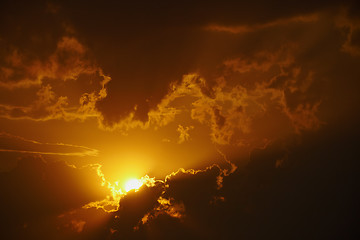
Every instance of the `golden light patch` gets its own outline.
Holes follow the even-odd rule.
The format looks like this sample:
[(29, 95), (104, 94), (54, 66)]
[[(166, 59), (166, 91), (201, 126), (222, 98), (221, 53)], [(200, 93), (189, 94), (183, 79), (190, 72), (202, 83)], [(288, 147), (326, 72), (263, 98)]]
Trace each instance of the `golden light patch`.
[(139, 179), (131, 178), (133, 179), (129, 179), (125, 184), (125, 191), (127, 192), (131, 190), (137, 190), (143, 185), (143, 181), (142, 181)]
[(127, 192), (133, 190), (137, 191), (140, 187), (144, 185), (148, 187), (155, 187), (157, 183), (165, 183), (160, 180), (155, 180), (155, 177), (152, 178), (147, 175), (144, 176), (139, 179), (135, 178), (128, 178), (123, 184), (119, 184), (119, 181), (111, 182), (107, 181), (101, 169), (101, 165), (98, 165), (97, 171), (98, 175), (102, 180), (103, 186), (107, 186), (111, 193), (107, 198), (102, 200), (91, 202), (82, 207), (86, 209), (91, 208), (102, 209), (106, 212), (116, 212), (119, 208), (119, 202), (121, 198), (125, 196)]

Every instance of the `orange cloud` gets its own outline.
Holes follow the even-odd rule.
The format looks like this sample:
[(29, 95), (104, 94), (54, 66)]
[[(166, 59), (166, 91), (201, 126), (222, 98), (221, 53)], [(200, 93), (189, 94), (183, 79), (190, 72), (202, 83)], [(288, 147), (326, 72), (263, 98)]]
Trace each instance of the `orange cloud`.
[(351, 55), (355, 56), (359, 56), (360, 54), (360, 43), (358, 39), (356, 39), (360, 34), (360, 19), (357, 17), (350, 17), (348, 14), (348, 9), (343, 9), (339, 15), (337, 17), (335, 21), (337, 27), (343, 30), (346, 35), (346, 39), (341, 48), (341, 50)]
[[(92, 62), (87, 55), (87, 50), (75, 37), (62, 37), (58, 42), (55, 50), (46, 60), (32, 59), (18, 52), (20, 50), (14, 50), (7, 58), (8, 67), (2, 67), (0, 74), (0, 88), (3, 87), (3, 91), (13, 91), (19, 88), (29, 89), (27, 94), (30, 95), (34, 88), (38, 89), (32, 103), (26, 106), (19, 106), (8, 104), (0, 104), (0, 116), (4, 118), (15, 119), (27, 119), (39, 121), (44, 121), (52, 119), (63, 119), (68, 121), (78, 119), (83, 120), (89, 117), (101, 117), (95, 106), (97, 101), (101, 100), (107, 96), (106, 85), (112, 79), (103, 73), (102, 69)], [(77, 97), (77, 102), (74, 101), (72, 96), (62, 95), (59, 96), (57, 86), (59, 81), (78, 81), (81, 76), (88, 78), (88, 82), (98, 79), (98, 90), (94, 90), (90, 92), (82, 92)], [(14, 79), (20, 70), (22, 77)], [(70, 94), (73, 89), (67, 89), (66, 94)]]
[(189, 131), (190, 130), (194, 128), (193, 126), (188, 127), (184, 127), (181, 125), (179, 125), (177, 130), (180, 134), (178, 141), (179, 145), (180, 144), (184, 142), (189, 140), (190, 138), (190, 134), (188, 133)]
[[(153, 238), (210, 239), (265, 238), (274, 235), (287, 238), (295, 233), (314, 235), (305, 216), (315, 216), (311, 224), (325, 220), (322, 226), (327, 236), (344, 232), (348, 227), (329, 232), (327, 226), (335, 225), (332, 216), (329, 221), (315, 217), (330, 213), (346, 224), (344, 209), (353, 213), (353, 193), (348, 187), (356, 161), (349, 160), (355, 156), (356, 124), (344, 127), (346, 134), (338, 134), (337, 127), (349, 121), (334, 120), (322, 137), (311, 131), (324, 126), (325, 117), (357, 120), (358, 85), (359, 26), (358, 17), (344, 14), (336, 18), (338, 4), (284, 3), (268, 12), (273, 3), (251, 4), (201, 4), (179, 5), (165, 4), (166, 11), (150, 3), (140, 9), (138, 3), (100, 5), (89, 2), (86, 7), (73, 1), (61, 5), (47, 4), (44, 11), (58, 22), (62, 12), (79, 27), (79, 34), (66, 22), (64, 32), (51, 32), (44, 21), (24, 23), (27, 12), (37, 18), (32, 8), (25, 9), (19, 21), (6, 7), (1, 18), (8, 20), (10, 32), (15, 32), (7, 43), (22, 44), (25, 48), (10, 46), (0, 50), (0, 119), (13, 129), (21, 124), (40, 127), (27, 133), (37, 132), (44, 124), (56, 132), (67, 128), (61, 136), (95, 144), (114, 154), (100, 163), (77, 168), (60, 162), (30, 161), (24, 158), (14, 170), (0, 173), (1, 200), (0, 209), (6, 220), (1, 227), (21, 239), (28, 233), (36, 238), (52, 239), (39, 234), (51, 232), (45, 223), (48, 215), (54, 214), (67, 223), (50, 233), (59, 238), (140, 239)], [(98, 150), (78, 145), (39, 142), (0, 132), (0, 152), (34, 155), (97, 156)], [(119, 183), (108, 181), (104, 168), (125, 168), (121, 174), (116, 170), (109, 174), (120, 175), (127, 171), (126, 163), (131, 161), (138, 168), (155, 171), (167, 168), (177, 169), (174, 162), (184, 167), (160, 180), (145, 175), (141, 180), (143, 184), (138, 191), (123, 191)], [(66, 123), (67, 127), (57, 129), (57, 121), (32, 123), (46, 120), (82, 121), (89, 118), (97, 119), (100, 129), (130, 134), (129, 138), (113, 133), (96, 133), (86, 121), (77, 132), (85, 135), (73, 136), (72, 127), (79, 124)], [(122, 157), (121, 151), (150, 152), (167, 161), (150, 158)], [(96, 231), (89, 231), (91, 219), (97, 220), (102, 219)], [(90, 51), (79, 39), (83, 39), (93, 47)], [(80, 216), (94, 210), (103, 214)], [(39, 29), (40, 34), (31, 31), (21, 34), (29, 28)], [(0, 45), (7, 34), (1, 32)], [(288, 146), (297, 141), (304, 145)], [(233, 160), (244, 165), (235, 166)], [(43, 47), (42, 42), (52, 42)], [(95, 140), (86, 138), (97, 135)], [(70, 235), (64, 228), (75, 233)], [(337, 159), (345, 160), (340, 165)]]
[(22, 53), (20, 49), (13, 49), (5, 59), (5, 66), (1, 67), (0, 78), (0, 87), (11, 90), (11, 89), (22, 88), (28, 88), (34, 86), (38, 86), (42, 84), (45, 78), (50, 78), (56, 80), (76, 80), (80, 74), (85, 73), (90, 74), (99, 71), (99, 69), (92, 61), (88, 60), (87, 50), (76, 38), (65, 36), (58, 41), (55, 51), (47, 58), (43, 60), (33, 58)]
[(284, 68), (288, 67), (293, 64), (295, 60), (293, 54), (296, 49), (296, 46), (290, 44), (286, 46), (282, 46), (279, 50), (275, 51), (267, 51), (269, 50), (264, 51), (256, 52), (250, 59), (245, 57), (243, 58), (235, 58), (224, 61), (224, 65), (227, 69), (232, 71), (241, 73), (254, 72), (266, 72), (275, 67), (280, 67), (281, 71), (284, 71)]
[(288, 111), (287, 113), (292, 122), (293, 125), (296, 130), (296, 132), (300, 133), (302, 129), (303, 130), (307, 130), (311, 129), (314, 130), (319, 128), (321, 124), (324, 124), (324, 122), (320, 121), (316, 115), (317, 114), (320, 103), (321, 102), (318, 102), (313, 105), (307, 104), (306, 105), (300, 104), (297, 107), (294, 111)]
[(85, 221), (72, 220), (71, 223), (71, 225), (74, 231), (76, 231), (78, 233), (82, 232), (86, 223)]
[(12, 135), (4, 132), (0, 132), (0, 152), (9, 152), (26, 153), (46, 155), (72, 156), (98, 156), (98, 150), (90, 148), (83, 146), (61, 143), (43, 143), (36, 141), (27, 139), (17, 136)]
[[(133, 113), (114, 126), (124, 133), (133, 128), (140, 127), (145, 129), (150, 127), (160, 128), (174, 122), (180, 123), (177, 130), (180, 134), (179, 143), (189, 138), (188, 132), (191, 128), (184, 128), (182, 124), (190, 124), (189, 120), (185, 121), (180, 120), (180, 116), (186, 115), (191, 119), (211, 128), (211, 138), (214, 143), (222, 145), (231, 144), (248, 144), (255, 139), (272, 138), (279, 137), (275, 129), (271, 134), (271, 128), (277, 129), (287, 126), (285, 132), (291, 133), (307, 129), (315, 129), (319, 126), (320, 122), (316, 115), (320, 102), (308, 103), (305, 109), (300, 101), (294, 110), (287, 105), (287, 92), (293, 93), (306, 94), (313, 81), (313, 74), (309, 73), (304, 79), (300, 74), (301, 68), (293, 64), (293, 58), (288, 56), (297, 48), (291, 48), (284, 52), (280, 51), (275, 54), (263, 52), (258, 56), (265, 56), (262, 65), (257, 64), (258, 59), (248, 60), (247, 70), (238, 70), (238, 66), (243, 66), (240, 59), (233, 59), (230, 66), (228, 61), (223, 64), (235, 72), (260, 71), (269, 71), (274, 72), (272, 77), (253, 83), (251, 87), (244, 86), (240, 83), (235, 84), (228, 80), (226, 76), (218, 78), (216, 83), (210, 87), (206, 80), (197, 74), (185, 75), (181, 82), (172, 84), (169, 92), (154, 110), (150, 110), (148, 122), (144, 122), (134, 119)], [(257, 127), (257, 122), (265, 120), (268, 115), (272, 121), (268, 121), (267, 132), (265, 136)], [(270, 69), (278, 67), (276, 71)]]
[[(191, 112), (191, 118), (210, 127), (212, 140), (216, 143), (221, 144), (240, 143), (241, 139), (233, 138), (238, 134), (250, 136), (257, 133), (253, 122), (267, 114), (275, 114), (274, 118), (288, 118), (288, 122), (299, 126), (303, 129), (310, 129), (315, 128), (319, 125), (319, 121), (316, 116), (317, 107), (313, 106), (308, 107), (306, 111), (301, 111), (301, 103), (296, 111), (292, 112), (288, 109), (285, 97), (285, 89), (281, 88), (273, 88), (266, 85), (269, 83), (258, 84), (252, 89), (245, 88), (240, 85), (230, 87), (225, 78), (220, 78), (217, 83), (210, 89), (211, 95), (205, 94), (202, 88), (206, 85), (204, 79), (195, 74), (185, 76), (180, 84), (174, 86), (173, 91), (166, 96), (157, 111), (161, 111), (167, 107), (172, 107), (175, 101), (188, 98), (193, 100), (186, 110)], [(298, 88), (301, 89), (296, 81), (286, 87), (296, 92)], [(277, 112), (273, 111), (274, 107), (280, 110)], [(173, 113), (184, 111), (179, 109)], [(301, 91), (307, 91), (303, 86)], [(175, 120), (175, 115), (171, 120)], [(281, 70), (279, 74), (283, 74)]]
[(236, 34), (246, 33), (260, 30), (273, 27), (282, 26), (282, 27), (290, 24), (305, 23), (310, 23), (315, 22), (319, 19), (318, 14), (310, 14), (308, 15), (303, 15), (280, 19), (260, 24), (246, 25), (229, 26), (214, 24), (209, 25), (205, 29), (210, 31), (225, 32)]

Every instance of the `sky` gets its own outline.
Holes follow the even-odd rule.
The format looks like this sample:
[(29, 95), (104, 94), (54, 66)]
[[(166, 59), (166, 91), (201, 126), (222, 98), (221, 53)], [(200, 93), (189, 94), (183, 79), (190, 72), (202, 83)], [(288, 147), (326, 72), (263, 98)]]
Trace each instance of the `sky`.
[(357, 145), (360, 115), (360, 7), (357, 1), (199, 1), (0, 1), (0, 239), (277, 239), (350, 239), (356, 235), (356, 220), (359, 215), (358, 171), (359, 167)]

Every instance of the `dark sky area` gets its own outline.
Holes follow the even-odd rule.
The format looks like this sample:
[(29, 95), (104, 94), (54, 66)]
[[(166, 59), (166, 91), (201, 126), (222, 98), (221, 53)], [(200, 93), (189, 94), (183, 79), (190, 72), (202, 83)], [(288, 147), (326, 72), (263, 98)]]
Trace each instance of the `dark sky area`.
[(357, 1), (122, 1), (0, 1), (0, 239), (306, 239), (358, 239), (359, 199), (359, 153), (358, 146), (360, 113), (360, 7)]

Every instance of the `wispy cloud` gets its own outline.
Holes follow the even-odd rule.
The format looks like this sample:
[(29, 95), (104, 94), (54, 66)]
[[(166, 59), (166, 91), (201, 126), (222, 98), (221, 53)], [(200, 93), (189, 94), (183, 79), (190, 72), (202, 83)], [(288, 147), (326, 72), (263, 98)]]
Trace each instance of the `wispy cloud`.
[(44, 143), (33, 140), (26, 139), (22, 137), (9, 134), (4, 132), (0, 132), (0, 152), (8, 152), (25, 153), (47, 155), (72, 156), (82, 156), (80, 157), (89, 156), (97, 156), (99, 151), (96, 149), (89, 148), (84, 146), (62, 143)]
[(236, 34), (247, 33), (273, 27), (291, 25), (289, 24), (306, 23), (310, 23), (314, 22), (318, 20), (318, 14), (311, 14), (309, 15), (303, 15), (292, 17), (280, 19), (273, 21), (260, 24), (244, 25), (237, 25), (233, 26), (225, 25), (212, 24), (205, 27), (206, 30), (220, 32), (226, 32)]

